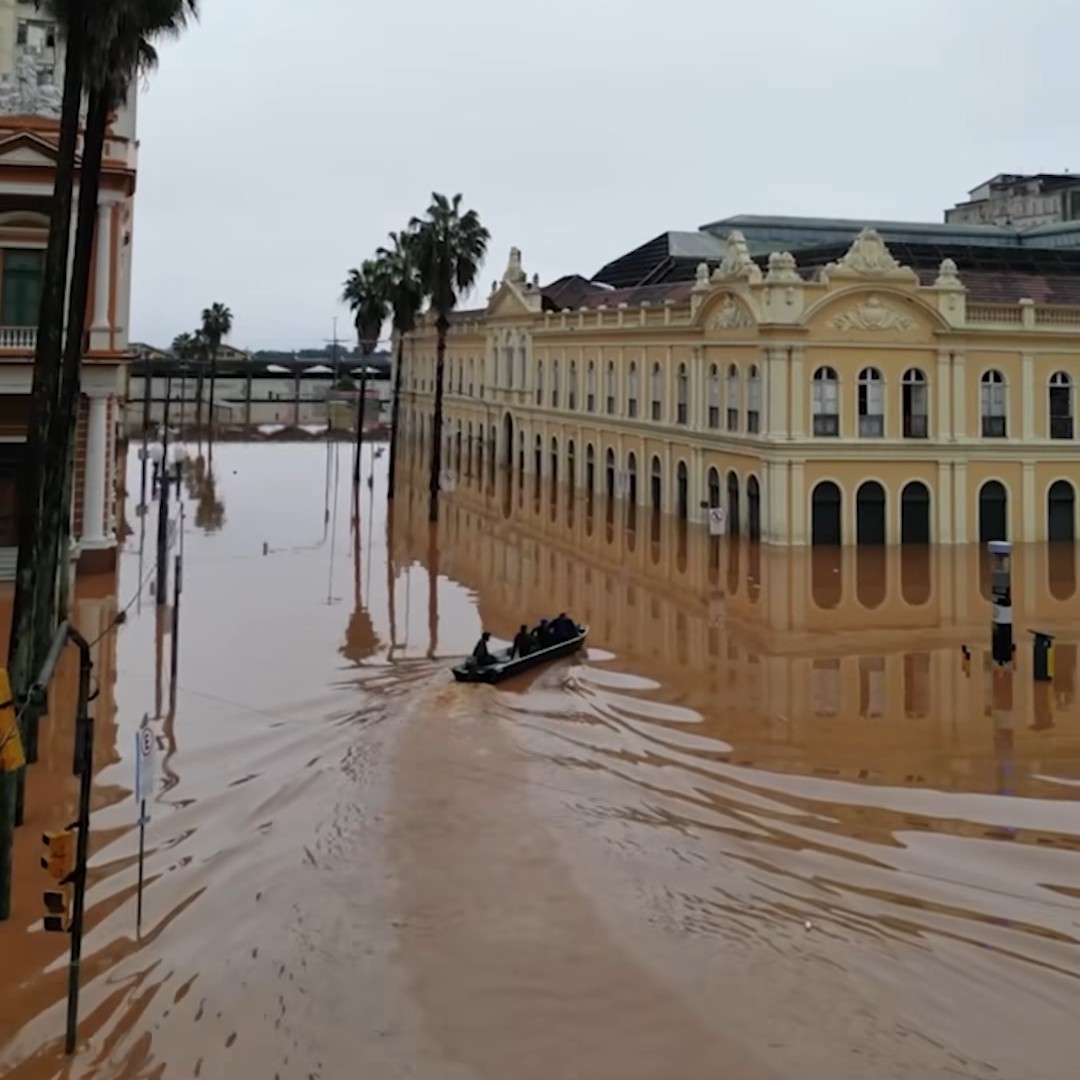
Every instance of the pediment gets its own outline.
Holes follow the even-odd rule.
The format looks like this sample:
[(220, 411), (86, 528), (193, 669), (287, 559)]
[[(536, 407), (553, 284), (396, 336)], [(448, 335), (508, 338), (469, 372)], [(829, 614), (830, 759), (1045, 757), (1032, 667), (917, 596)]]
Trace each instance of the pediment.
[(0, 164), (51, 167), (55, 164), (57, 157), (56, 148), (48, 141), (33, 134), (22, 132), (0, 140)]
[(924, 334), (929, 329), (940, 324), (940, 319), (910, 295), (887, 289), (872, 291), (858, 290), (831, 297), (809, 313), (806, 323), (825, 332), (831, 337), (865, 337), (883, 339)]
[(756, 327), (757, 320), (741, 298), (731, 292), (725, 292), (710, 299), (704, 307), (703, 316), (704, 325), (708, 331), (747, 330)]
[(531, 305), (514, 284), (503, 280), (489, 298), (487, 309), (488, 318), (513, 317), (531, 313), (537, 309), (535, 304)]

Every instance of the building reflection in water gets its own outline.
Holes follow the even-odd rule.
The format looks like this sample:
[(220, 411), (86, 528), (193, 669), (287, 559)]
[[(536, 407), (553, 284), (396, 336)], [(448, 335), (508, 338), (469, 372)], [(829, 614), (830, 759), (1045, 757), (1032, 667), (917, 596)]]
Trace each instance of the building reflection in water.
[[(1078, 638), (1072, 620), (1076, 594), (1075, 552), (1072, 545), (1019, 545), (1014, 551), (1014, 613), (1017, 656), (1012, 731), (995, 730), (989, 653), (990, 617), (986, 560), (976, 547), (885, 546), (777, 550), (738, 536), (710, 537), (705, 529), (597, 494), (576, 499), (546, 479), (547, 498), (526, 478), (532, 497), (522, 500), (520, 478), (500, 472), (498, 498), (489, 501), (484, 486), (466, 478), (444, 502), (436, 547), (418, 531), (402, 530), (395, 539), (397, 562), (453, 553), (453, 576), (479, 595), (481, 619), (495, 633), (508, 638), (519, 624), (567, 607), (591, 627), (590, 644), (616, 654), (615, 665), (657, 678), (667, 695), (693, 706), (740, 757), (778, 768), (817, 769), (886, 782), (914, 782), (999, 791), (1006, 760), (1017, 762), (1009, 789), (1032, 781), (1016, 778), (1037, 758), (1043, 773), (1057, 760), (1080, 761), (1080, 722), (1075, 697)], [(1044, 703), (1033, 680), (1029, 628), (1056, 634), (1056, 677)], [(422, 469), (402, 493), (421, 504), (427, 497)], [(971, 648), (970, 675), (962, 665), (961, 644)]]

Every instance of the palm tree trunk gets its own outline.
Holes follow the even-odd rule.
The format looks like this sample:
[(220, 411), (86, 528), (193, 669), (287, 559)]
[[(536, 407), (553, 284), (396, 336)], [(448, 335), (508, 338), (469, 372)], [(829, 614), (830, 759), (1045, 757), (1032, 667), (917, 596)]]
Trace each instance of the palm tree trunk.
[(359, 392), (359, 398), (357, 406), (356, 419), (357, 427), (355, 445), (354, 471), (353, 478), (354, 488), (358, 488), (360, 481), (364, 424), (366, 413), (367, 367), (366, 358), (362, 357)]
[[(68, 32), (60, 130), (36, 343), (31, 406), (24, 460), (18, 472), (18, 563), (9, 642), (9, 670), (16, 699), (26, 694), (45, 655), (35, 647), (35, 624), (41, 624), (50, 634), (53, 623), (52, 596), (56, 578), (43, 561), (42, 538), (46, 535), (45, 504), (49, 487), (45, 480), (48, 433), (53, 424), (62, 364), (62, 332), (70, 239), (75, 162), (82, 92), (82, 74), (87, 24), (85, 5), (78, 5)], [(0, 850), (0, 919), (6, 918), (3, 854)]]
[(396, 473), (399, 439), (400, 401), (403, 379), (404, 335), (399, 334), (397, 345), (397, 352), (394, 376), (393, 395), (391, 409), (391, 426), (388, 471), (388, 500), (393, 500), (395, 493)]
[(203, 411), (204, 373), (204, 362), (200, 360), (197, 370), (196, 381), (196, 422), (197, 436), (201, 442), (201, 435)]
[(442, 460), (443, 426), (443, 409), (446, 339), (449, 322), (444, 316), (439, 316), (436, 326), (437, 331), (436, 380), (431, 455), (431, 468), (429, 482), (429, 522), (437, 523), (439, 514), (439, 497)]
[(71, 537), (71, 507), (74, 484), (73, 433), (77, 424), (81, 389), (81, 371), (90, 280), (93, 265), (94, 239), (97, 220), (101, 165), (110, 103), (108, 94), (96, 90), (90, 97), (81, 167), (77, 225), (68, 308), (68, 319), (55, 434), (50, 437), (50, 453), (56, 456), (55, 463), (50, 460), (49, 471), (60, 478), (54, 497), (59, 501), (54, 510), (60, 523), (55, 546), (49, 552), (63, 576), (68, 572), (68, 553)]

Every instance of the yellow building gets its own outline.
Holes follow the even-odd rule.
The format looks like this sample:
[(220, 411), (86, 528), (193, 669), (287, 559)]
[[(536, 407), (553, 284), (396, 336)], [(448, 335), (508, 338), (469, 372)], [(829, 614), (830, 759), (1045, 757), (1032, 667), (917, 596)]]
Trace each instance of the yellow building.
[[(1030, 275), (964, 268), (948, 256), (918, 271), (899, 262), (876, 230), (865, 229), (830, 262), (807, 265), (786, 251), (753, 258), (741, 232), (730, 232), (714, 267), (702, 262), (694, 279), (632, 289), (613, 289), (571, 277), (544, 288), (526, 278), (516, 249), (483, 310), (458, 312), (449, 334), (445, 373), (444, 466), (459, 475), (479, 459), (690, 521), (704, 521), (709, 507), (724, 507), (727, 531), (783, 546), (1072, 540), (1077, 533), (1075, 383), (1080, 376), (1080, 308), (1025, 298), (1067, 295)], [(426, 321), (406, 342), (406, 428), (430, 446), (436, 354), (434, 325)], [(1062, 255), (1074, 284), (1080, 280), (1080, 259)]]

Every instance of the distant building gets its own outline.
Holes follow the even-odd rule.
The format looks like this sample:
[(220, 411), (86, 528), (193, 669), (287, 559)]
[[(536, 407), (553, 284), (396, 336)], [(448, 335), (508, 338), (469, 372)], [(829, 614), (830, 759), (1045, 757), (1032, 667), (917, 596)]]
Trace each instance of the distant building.
[(1080, 174), (999, 174), (970, 191), (968, 199), (945, 212), (945, 223), (1005, 226), (1021, 229), (1068, 222), (1080, 222)]

